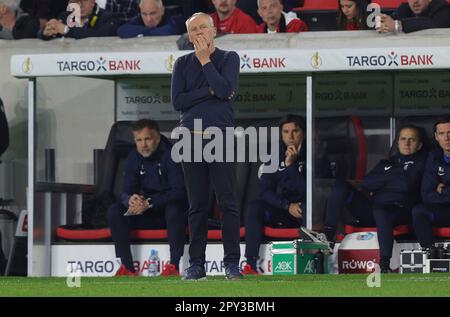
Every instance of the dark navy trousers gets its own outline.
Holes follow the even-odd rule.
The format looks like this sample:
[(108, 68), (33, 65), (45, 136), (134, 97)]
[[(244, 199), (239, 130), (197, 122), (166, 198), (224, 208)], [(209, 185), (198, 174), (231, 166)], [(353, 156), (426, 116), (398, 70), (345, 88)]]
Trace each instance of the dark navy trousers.
[(209, 195), (210, 185), (213, 188), (217, 202), (222, 214), (221, 220), (222, 230), (222, 237), (224, 252), (224, 265), (228, 266), (229, 264), (238, 265), (240, 257), (240, 214), (237, 203), (235, 163), (229, 162), (212, 162), (208, 163), (204, 161), (200, 162), (182, 162), (185, 182), (189, 203), (189, 214), (188, 218), (190, 237), (189, 255), (191, 265), (204, 265), (207, 240), (209, 204)]
[(422, 248), (430, 248), (434, 242), (435, 238), (432, 229), (433, 226), (442, 227), (450, 227), (450, 206), (433, 204), (420, 204), (413, 208), (412, 214), (413, 218), (413, 224), (417, 238)]
[(113, 240), (115, 244), (115, 251), (117, 257), (128, 259), (132, 259), (130, 244), (130, 229), (159, 229), (168, 227), (168, 238), (170, 249), (170, 263), (178, 265), (184, 249), (185, 239), (185, 229), (188, 209), (187, 202), (169, 202), (164, 208), (156, 209), (150, 209), (144, 212), (144, 214), (137, 216), (123, 216), (127, 209), (122, 203), (113, 204), (108, 210), (107, 216), (110, 227)]
[(292, 228), (298, 228), (306, 223), (306, 208), (302, 210), (303, 218), (295, 218), (286, 210), (279, 209), (272, 206), (262, 200), (256, 200), (249, 203), (245, 214), (246, 244), (245, 256), (248, 257), (258, 258), (260, 245), (263, 239), (263, 230), (265, 225), (270, 225), (275, 227)]

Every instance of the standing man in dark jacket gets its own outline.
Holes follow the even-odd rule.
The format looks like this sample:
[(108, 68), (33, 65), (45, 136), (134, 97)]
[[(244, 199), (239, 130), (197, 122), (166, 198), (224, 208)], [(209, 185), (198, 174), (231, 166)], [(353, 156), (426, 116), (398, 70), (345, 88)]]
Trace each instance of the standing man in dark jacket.
[(137, 149), (131, 151), (126, 161), (123, 188), (122, 201), (111, 206), (108, 211), (108, 220), (115, 245), (116, 256), (121, 258), (122, 265), (116, 275), (137, 275), (134, 269), (130, 247), (130, 228), (160, 228), (166, 225), (168, 229), (168, 237), (170, 249), (170, 264), (164, 270), (162, 275), (179, 275), (179, 262), (183, 253), (185, 238), (185, 227), (188, 208), (181, 165), (173, 161), (171, 157), (171, 144), (160, 132), (157, 123), (148, 119), (143, 119), (134, 123), (132, 129)]
[(346, 181), (337, 181), (331, 191), (326, 210), (324, 225), (326, 235), (329, 240), (334, 239), (335, 232), (344, 207), (349, 209), (359, 226), (373, 226), (372, 215), (377, 228), (381, 262), (380, 265), (382, 273), (388, 273), (393, 246), (393, 229), (396, 225), (411, 223), (411, 210), (419, 201), (420, 186), (425, 165), (426, 152), (423, 148), (424, 136), (421, 129), (413, 125), (405, 125), (399, 130), (396, 141), (398, 153), (385, 160), (381, 160), (364, 178), (362, 185), (362, 191), (358, 190)]
[(65, 12), (61, 13), (58, 19), (53, 19), (47, 22), (44, 28), (40, 30), (39, 37), (45, 40), (49, 40), (56, 37), (68, 37), (76, 39), (80, 39), (92, 37), (99, 37), (116, 36), (117, 34), (118, 20), (115, 14), (104, 10), (99, 7), (94, 0), (70, 0), (68, 4), (73, 3), (80, 5), (80, 18), (81, 26), (68, 27), (68, 18), (71, 12)]
[(450, 4), (445, 0), (408, 0), (408, 4), (402, 2), (393, 18), (384, 14), (381, 15), (381, 24), (377, 31), (381, 33), (392, 32), (399, 33), (401, 32), (408, 33), (431, 28), (450, 28)]
[(432, 228), (433, 225), (437, 226), (446, 227), (450, 227), (450, 116), (446, 115), (438, 119), (434, 126), (434, 136), (439, 145), (437, 149), (431, 152), (428, 157), (422, 182), (421, 190), (423, 203), (413, 209), (413, 223), (417, 237), (422, 248), (429, 248), (433, 247), (434, 239)]
[(143, 36), (160, 36), (177, 35), (183, 33), (183, 17), (180, 15), (169, 16), (166, 12), (162, 0), (141, 0), (139, 5), (140, 13), (135, 17), (118, 29), (118, 35), (122, 38), (129, 38)]
[[(207, 241), (208, 193), (212, 185), (222, 214), (222, 235), (223, 239), (225, 274), (227, 279), (238, 279), (242, 278), (239, 268), (240, 250), (240, 218), (237, 200), (235, 163), (225, 159), (227, 151), (234, 150), (227, 147), (225, 133), (226, 128), (234, 128), (234, 116), (233, 103), (238, 85), (239, 69), (239, 57), (237, 53), (232, 51), (225, 51), (215, 47), (214, 40), (216, 33), (213, 22), (210, 16), (204, 13), (196, 13), (186, 21), (189, 39), (194, 44), (195, 52), (179, 57), (175, 63), (172, 76), (172, 87), (171, 94), (174, 107), (177, 111), (181, 111), (180, 124), (183, 131), (187, 130), (192, 144), (199, 144), (197, 154), (191, 152), (191, 159), (182, 162), (183, 169), (190, 207), (189, 214), (190, 245), (189, 249), (190, 261), (191, 266), (186, 270), (184, 279), (191, 280), (206, 279), (206, 274), (204, 265)], [(216, 128), (222, 132), (223, 138), (217, 136), (214, 141), (223, 145), (223, 155), (220, 159), (206, 160), (203, 154), (205, 149), (210, 143), (205, 141), (212, 137), (205, 129)], [(194, 124), (194, 119), (201, 122), (201, 128)]]

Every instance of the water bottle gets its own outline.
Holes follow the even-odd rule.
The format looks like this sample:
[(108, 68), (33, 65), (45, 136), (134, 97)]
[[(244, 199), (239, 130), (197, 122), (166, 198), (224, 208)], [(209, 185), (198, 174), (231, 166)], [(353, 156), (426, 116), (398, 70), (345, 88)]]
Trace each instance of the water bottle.
[(150, 255), (148, 263), (148, 276), (158, 276), (160, 273), (159, 267), (160, 263), (160, 260), (158, 255), (158, 251), (154, 249), (152, 249), (150, 253)]

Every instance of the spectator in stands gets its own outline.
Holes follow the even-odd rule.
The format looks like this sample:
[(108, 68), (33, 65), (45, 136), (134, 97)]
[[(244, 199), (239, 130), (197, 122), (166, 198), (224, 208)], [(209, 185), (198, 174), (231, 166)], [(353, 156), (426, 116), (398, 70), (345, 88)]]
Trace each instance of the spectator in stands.
[(183, 173), (180, 164), (173, 161), (171, 155), (171, 144), (168, 139), (161, 135), (157, 123), (149, 119), (141, 119), (133, 124), (132, 129), (136, 147), (129, 155), (125, 164), (122, 201), (111, 206), (108, 211), (108, 220), (115, 245), (116, 256), (121, 258), (121, 266), (115, 275), (135, 275), (139, 274), (134, 270), (130, 246), (130, 228), (160, 228), (167, 225), (170, 250), (170, 264), (164, 268), (162, 275), (179, 275), (179, 262), (184, 250), (185, 236), (185, 227), (187, 219), (188, 204), (184, 184)]
[(34, 17), (38, 18), (40, 26), (40, 28), (44, 28), (45, 24), (51, 19), (56, 17), (67, 8), (68, 2), (70, 0), (20, 0), (20, 7), (27, 13)]
[(308, 31), (307, 25), (301, 20), (297, 17), (296, 13), (292, 12), (287, 13), (283, 11), (283, 5), (280, 0), (257, 0), (258, 8), (258, 13), (261, 17), (264, 22), (257, 26), (257, 33), (291, 33)]
[(431, 28), (450, 28), (450, 4), (443, 0), (408, 0), (408, 3), (402, 3), (397, 10), (393, 18), (384, 14), (381, 15), (381, 22), (380, 27), (376, 29), (380, 33), (392, 32), (399, 33), (401, 32), (408, 33)]
[(423, 204), (419, 205), (413, 209), (413, 223), (417, 238), (422, 248), (434, 248), (434, 236), (432, 226), (445, 227), (450, 227), (450, 116), (446, 115), (438, 119), (434, 126), (434, 136), (439, 146), (429, 154), (426, 164), (425, 170), (422, 182), (421, 191)]
[(388, 273), (393, 246), (393, 228), (398, 225), (411, 223), (411, 210), (420, 200), (420, 187), (427, 153), (424, 145), (425, 135), (421, 128), (413, 125), (405, 125), (397, 133), (395, 153), (386, 160), (382, 160), (365, 176), (361, 185), (342, 180), (337, 180), (333, 186), (327, 204), (324, 225), (325, 233), (329, 241), (333, 241), (340, 218), (345, 207), (349, 210), (353, 218), (352, 224), (362, 227), (372, 227), (376, 224), (380, 249), (381, 273)]
[(256, 33), (256, 24), (252, 18), (236, 7), (236, 0), (211, 0), (216, 10), (211, 16), (218, 33), (220, 34), (235, 33)]
[(63, 36), (78, 39), (93, 37), (117, 36), (118, 20), (114, 13), (109, 12), (102, 9), (96, 4), (95, 0), (70, 0), (69, 3), (76, 3), (80, 5), (80, 13), (81, 27), (70, 27), (67, 25), (69, 16), (72, 12), (64, 12), (60, 14), (58, 19), (53, 19), (46, 23), (45, 27), (39, 31), (39, 35), (42, 39), (47, 40)]
[(19, 0), (0, 0), (0, 39), (9, 39), (7, 40), (30, 38), (35, 38), (39, 29), (39, 23), (37, 19), (23, 12), (19, 7)]
[(139, 14), (139, 0), (107, 0), (105, 6), (105, 10), (116, 14), (119, 20), (119, 25), (125, 24), (130, 20)]
[(337, 15), (337, 24), (338, 30), (364, 30), (368, 29), (367, 22), (366, 23), (367, 15), (367, 0), (339, 0), (339, 9)]
[(140, 14), (127, 23), (118, 28), (118, 35), (122, 38), (128, 38), (140, 36), (163, 36), (181, 34), (183, 31), (183, 17), (180, 15), (168, 16), (165, 12), (165, 8), (161, 0), (141, 0), (140, 5)]
[(280, 165), (277, 171), (273, 173), (264, 173), (264, 165), (262, 165), (258, 174), (261, 174), (259, 181), (259, 193), (260, 199), (250, 203), (245, 213), (246, 241), (246, 247), (245, 254), (247, 263), (243, 270), (243, 274), (257, 274), (257, 267), (256, 263), (258, 258), (260, 245), (263, 237), (263, 228), (266, 222), (279, 227), (281, 222), (284, 227), (293, 227), (298, 228), (305, 223), (306, 209), (306, 147), (304, 143), (305, 133), (305, 123), (302, 117), (295, 115), (288, 115), (280, 121), (281, 142), (280, 143)]

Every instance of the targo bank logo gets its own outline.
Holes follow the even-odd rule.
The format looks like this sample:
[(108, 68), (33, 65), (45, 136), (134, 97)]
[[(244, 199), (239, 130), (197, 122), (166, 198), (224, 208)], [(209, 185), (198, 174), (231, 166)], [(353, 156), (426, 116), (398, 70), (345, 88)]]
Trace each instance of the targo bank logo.
[(349, 67), (366, 67), (375, 66), (373, 67), (384, 66), (396, 67), (403, 66), (425, 66), (434, 65), (433, 59), (434, 55), (430, 54), (404, 54), (400, 55), (393, 51), (388, 54), (384, 55), (350, 55), (346, 56), (347, 61)]
[(284, 57), (251, 57), (246, 54), (244, 54), (240, 57), (242, 62), (241, 66), (241, 70), (246, 68), (251, 69), (274, 69), (272, 68), (279, 69), (286, 68), (286, 58)]
[(92, 72), (123, 71), (137, 71), (141, 70), (141, 60), (129, 59), (107, 59), (101, 56), (97, 59), (93, 60), (61, 61), (56, 60), (56, 63), (60, 72), (83, 72), (87, 71)]

